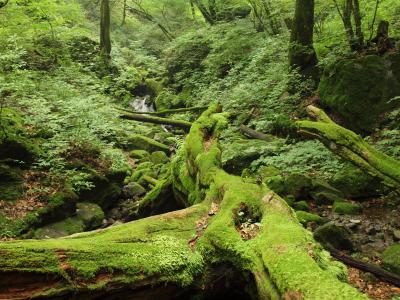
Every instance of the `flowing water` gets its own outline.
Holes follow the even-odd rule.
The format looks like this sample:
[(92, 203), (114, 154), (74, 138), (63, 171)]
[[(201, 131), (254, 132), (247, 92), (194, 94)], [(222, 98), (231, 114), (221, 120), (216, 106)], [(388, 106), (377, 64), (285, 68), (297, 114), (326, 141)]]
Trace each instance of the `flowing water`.
[(133, 111), (142, 112), (153, 112), (154, 110), (154, 108), (152, 104), (149, 100), (150, 100), (150, 95), (146, 95), (142, 97), (137, 97), (137, 98), (130, 102), (130, 106), (135, 110)]

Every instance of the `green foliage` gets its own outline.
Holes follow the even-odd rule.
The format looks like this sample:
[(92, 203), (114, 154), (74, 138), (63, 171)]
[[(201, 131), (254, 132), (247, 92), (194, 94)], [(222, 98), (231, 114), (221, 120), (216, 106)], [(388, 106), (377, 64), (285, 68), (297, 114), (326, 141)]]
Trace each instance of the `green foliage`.
[(274, 156), (265, 156), (257, 160), (252, 163), (252, 169), (256, 170), (261, 166), (266, 165), (275, 167), (289, 173), (291, 172), (306, 173), (316, 173), (326, 178), (328, 178), (334, 174), (338, 173), (343, 167), (343, 163), (328, 150), (318, 141), (302, 141), (295, 143), (282, 146)]

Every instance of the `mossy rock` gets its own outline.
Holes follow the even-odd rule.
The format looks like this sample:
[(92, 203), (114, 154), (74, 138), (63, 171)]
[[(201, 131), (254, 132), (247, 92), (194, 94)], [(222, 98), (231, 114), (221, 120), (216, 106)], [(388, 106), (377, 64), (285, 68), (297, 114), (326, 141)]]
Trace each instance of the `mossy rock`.
[(48, 225), (44, 227), (40, 228), (35, 231), (34, 236), (37, 240), (38, 239), (57, 238), (70, 235), (76, 233), (82, 232), (85, 230), (85, 226), (84, 221), (76, 217), (71, 217), (73, 218), (68, 218), (62, 221)]
[(123, 188), (123, 192), (126, 198), (131, 198), (144, 195), (146, 193), (146, 189), (142, 186), (136, 182), (130, 182)]
[(334, 193), (330, 192), (320, 192), (314, 193), (315, 192), (311, 193), (312, 198), (315, 200), (318, 205), (330, 205), (334, 203), (335, 202), (344, 202), (345, 200), (341, 197)]
[(26, 130), (23, 125), (23, 121), (20, 115), (15, 111), (11, 109), (3, 109), (2, 114), (1, 122), (2, 130), (0, 130), (0, 160), (4, 160), (11, 159), (22, 161), (27, 163), (31, 163), (34, 161), (35, 157), (39, 155), (40, 151), (38, 146), (35, 140), (28, 137)]
[(85, 190), (81, 191), (79, 197), (83, 202), (88, 202), (95, 203), (99, 205), (104, 209), (106, 209), (113, 205), (114, 200), (118, 199), (121, 196), (122, 192), (123, 179), (120, 177), (116, 180), (107, 177), (94, 172), (93, 172), (89, 180), (93, 185), (95, 187)]
[(82, 220), (85, 225), (85, 229), (88, 230), (97, 228), (101, 226), (103, 222), (105, 215), (103, 211), (100, 206), (97, 205), (92, 203), (77, 203), (76, 215), (78, 219)]
[(310, 213), (305, 211), (296, 211), (296, 216), (300, 223), (304, 225), (310, 222), (313, 222), (317, 224), (322, 224), (324, 220), (319, 216), (315, 214)]
[(303, 199), (308, 197), (309, 193), (313, 186), (312, 184), (312, 180), (309, 176), (302, 174), (297, 173), (293, 173), (285, 177), (285, 194), (289, 195), (293, 195), (296, 199), (303, 198)]
[(41, 209), (37, 212), (41, 218), (38, 220), (38, 224), (43, 226), (63, 219), (71, 215), (75, 212), (76, 208), (76, 204), (79, 198), (77, 194), (70, 187), (66, 186), (63, 189), (50, 196), (45, 207)]
[(396, 273), (396, 274), (400, 275), (400, 244), (396, 243), (398, 244), (394, 244), (389, 247), (381, 254), (381, 258), (385, 267), (386, 268), (392, 272)]
[(308, 203), (305, 201), (300, 201), (298, 202), (294, 202), (292, 206), (295, 210), (304, 211), (309, 211), (310, 209)]
[(22, 195), (24, 191), (23, 186), (23, 171), (18, 168), (9, 166), (6, 164), (0, 164), (0, 200), (9, 201), (14, 201), (19, 199)]
[(339, 60), (325, 70), (319, 85), (319, 91), (321, 98), (321, 103), (331, 111), (340, 117), (347, 127), (359, 133), (370, 133), (378, 121), (380, 115), (393, 107), (396, 103), (389, 103), (389, 100), (400, 94), (400, 78), (396, 71), (399, 67), (390, 61), (397, 62), (390, 57), (382, 57), (375, 55), (362, 56), (364, 57)]
[(145, 150), (140, 150), (136, 149), (138, 150), (133, 150), (130, 152), (130, 156), (131, 158), (143, 161), (150, 158), (150, 153)]
[(156, 151), (152, 153), (150, 157), (150, 161), (156, 165), (160, 164), (164, 164), (169, 162), (169, 158), (168, 157), (165, 153), (166, 152), (160, 151)]
[(367, 173), (360, 169), (351, 165), (349, 165), (333, 176), (331, 180), (332, 185), (344, 193), (346, 197), (356, 198), (363, 197), (371, 197), (379, 195), (382, 188), (381, 181), (380, 179), (372, 177)]
[(318, 241), (325, 246), (330, 246), (335, 248), (339, 250), (353, 250), (353, 245), (350, 239), (350, 235), (346, 228), (335, 225), (331, 223), (326, 224), (321, 226), (316, 229), (314, 233), (314, 238)]
[(354, 215), (359, 214), (361, 209), (359, 205), (356, 205), (349, 202), (337, 201), (336, 201), (333, 206), (333, 212), (338, 213), (336, 214), (350, 215)]
[(140, 150), (144, 150), (148, 152), (162, 151), (166, 153), (170, 153), (170, 148), (167, 146), (163, 144), (145, 136), (137, 134), (132, 134), (128, 139), (127, 145), (126, 146), (130, 151), (139, 149)]

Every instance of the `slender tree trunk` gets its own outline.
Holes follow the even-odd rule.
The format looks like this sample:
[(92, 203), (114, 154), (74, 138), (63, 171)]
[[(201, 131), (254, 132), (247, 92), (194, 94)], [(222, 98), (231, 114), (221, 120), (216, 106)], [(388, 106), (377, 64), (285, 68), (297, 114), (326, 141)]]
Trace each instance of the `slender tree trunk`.
[(353, 8), (356, 33), (356, 38), (357, 48), (360, 49), (363, 47), (364, 43), (364, 37), (362, 29), (362, 19), (360, 11), (359, 0), (353, 0)]
[(296, 0), (295, 16), (294, 19), (291, 33), (289, 57), (290, 68), (297, 69), (305, 77), (317, 80), (318, 75), (317, 66), (317, 57), (313, 45), (314, 14), (314, 7), (315, 5), (314, 0)]
[(110, 26), (110, 11), (109, 0), (101, 0), (101, 4), (100, 15), (101, 19), (100, 24), (100, 52), (102, 56), (106, 57), (110, 57), (111, 51), (111, 47)]
[(124, 0), (123, 13), (121, 25), (121, 27), (125, 25), (126, 19), (127, 2), (127, 0)]

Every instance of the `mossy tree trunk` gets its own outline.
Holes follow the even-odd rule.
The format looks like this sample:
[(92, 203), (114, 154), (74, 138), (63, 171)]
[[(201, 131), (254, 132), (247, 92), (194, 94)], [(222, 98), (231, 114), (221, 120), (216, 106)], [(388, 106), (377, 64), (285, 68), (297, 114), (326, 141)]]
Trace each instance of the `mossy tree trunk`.
[(296, 0), (295, 15), (291, 29), (291, 33), (289, 53), (289, 63), (291, 68), (298, 69), (303, 76), (310, 78), (317, 79), (318, 75), (317, 66), (318, 60), (313, 45), (314, 15), (314, 7), (315, 5), (314, 0)]
[(111, 53), (111, 44), (110, 23), (111, 23), (110, 8), (109, 0), (101, 0), (100, 13), (100, 52), (103, 57), (109, 58)]
[(296, 122), (300, 132), (313, 138), (317, 138), (326, 145), (329, 149), (363, 169), (371, 175), (380, 178), (385, 185), (396, 191), (400, 194), (400, 162), (375, 149), (358, 135), (352, 131), (340, 126), (332, 121), (324, 111), (314, 106), (307, 106), (307, 113), (316, 121), (300, 121)]
[(60, 296), (69, 299), (82, 294), (88, 299), (93, 295), (105, 295), (129, 287), (131, 296), (145, 289), (150, 293), (159, 287), (177, 286), (182, 288), (205, 282), (211, 270), (222, 264), (232, 265), (240, 272), (248, 274), (255, 285), (259, 299), (368, 299), (354, 288), (337, 278), (346, 278), (345, 266), (331, 260), (330, 256), (313, 239), (311, 234), (301, 226), (291, 208), (278, 196), (265, 186), (256, 184), (228, 174), (221, 169), (221, 152), (218, 146), (218, 135), (227, 124), (226, 114), (221, 113), (219, 105), (212, 105), (193, 125), (184, 145), (178, 152), (173, 162), (171, 177), (176, 196), (189, 208), (93, 232), (85, 233), (65, 238), (40, 241), (29, 240), (0, 243), (0, 298), (12, 299), (13, 295), (28, 297)]

